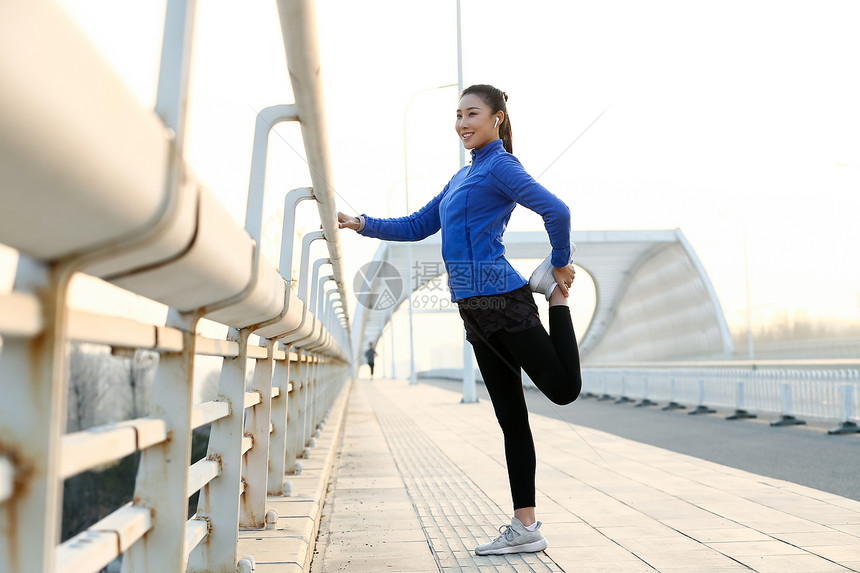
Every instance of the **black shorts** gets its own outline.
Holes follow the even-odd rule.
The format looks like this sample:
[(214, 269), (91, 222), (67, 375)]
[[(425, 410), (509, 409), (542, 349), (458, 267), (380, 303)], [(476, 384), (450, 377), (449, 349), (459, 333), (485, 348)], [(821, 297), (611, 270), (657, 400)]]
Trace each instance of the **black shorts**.
[(457, 301), (460, 315), (463, 320), (466, 332), (466, 337), (469, 342), (486, 341), (493, 334), (502, 330), (513, 333), (521, 332), (541, 325), (537, 307), (532, 293), (527, 284), (517, 290), (496, 295), (487, 295), (464, 298)]

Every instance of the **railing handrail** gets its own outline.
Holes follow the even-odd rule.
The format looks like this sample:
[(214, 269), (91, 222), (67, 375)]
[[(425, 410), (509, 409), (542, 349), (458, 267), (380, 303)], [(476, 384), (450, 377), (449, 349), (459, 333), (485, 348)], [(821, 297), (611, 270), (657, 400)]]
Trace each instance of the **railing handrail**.
[(342, 253), (335, 203), (335, 190), (332, 184), (333, 178), (329, 153), (327, 129), (320, 66), (316, 19), (314, 4), (309, 0), (278, 0), (278, 7), (285, 50), (291, 78), (298, 78), (292, 84), (296, 105), (299, 110), (299, 118), (305, 150), (321, 220), (336, 283), (348, 316), (347, 293), (343, 274)]

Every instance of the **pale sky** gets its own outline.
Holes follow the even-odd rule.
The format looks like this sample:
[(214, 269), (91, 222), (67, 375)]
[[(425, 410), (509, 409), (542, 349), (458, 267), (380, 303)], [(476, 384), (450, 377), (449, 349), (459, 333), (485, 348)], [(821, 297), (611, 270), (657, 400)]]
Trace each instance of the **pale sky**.
[[(574, 229), (631, 229), (682, 228), (709, 273), (731, 328), (743, 327), (745, 310), (742, 225), (747, 227), (753, 324), (783, 312), (860, 319), (860, 224), (860, 82), (856, 61), (860, 52), (860, 4), (854, 1), (607, 1), (603, 2), (462, 0), (463, 84), (493, 83), (508, 93), (515, 153), (529, 172), (571, 206)], [(456, 89), (419, 91), (456, 82), (456, 2), (322, 0), (316, 3), (334, 182), (341, 211), (383, 216), (404, 214), (404, 110), (415, 95), (407, 116), (410, 207), (415, 210), (439, 192), (458, 167), (457, 139), (453, 130)], [(199, 3), (187, 155), (196, 172), (243, 222), (255, 114), (264, 106), (292, 102), (274, 0), (204, 0)], [(61, 1), (147, 108), (154, 103), (164, 3), (105, 0), (65, 0)], [(264, 251), (276, 262), (280, 205), (287, 190), (310, 183), (297, 126), (280, 126), (270, 140)], [(349, 277), (374, 254), (378, 242), (346, 233), (342, 237)], [(509, 230), (542, 229), (538, 216), (518, 208)], [(568, 144), (606, 107), (607, 113), (565, 154)]]

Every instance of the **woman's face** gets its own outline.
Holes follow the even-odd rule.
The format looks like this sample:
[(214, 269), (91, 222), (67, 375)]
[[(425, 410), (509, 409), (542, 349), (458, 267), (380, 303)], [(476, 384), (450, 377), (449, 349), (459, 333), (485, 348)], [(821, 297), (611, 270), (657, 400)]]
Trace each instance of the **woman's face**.
[(500, 138), (498, 126), (494, 127), (497, 116), (500, 120), (497, 122), (501, 125), (503, 113), (491, 114), (491, 108), (478, 96), (474, 94), (467, 94), (460, 99), (459, 105), (456, 116), (455, 129), (463, 144), (466, 149), (479, 149), (488, 143)]

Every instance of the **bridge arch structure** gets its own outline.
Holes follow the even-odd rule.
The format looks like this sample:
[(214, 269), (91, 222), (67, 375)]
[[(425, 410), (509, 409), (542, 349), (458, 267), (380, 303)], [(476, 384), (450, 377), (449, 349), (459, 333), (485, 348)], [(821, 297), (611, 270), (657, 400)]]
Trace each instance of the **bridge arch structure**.
[[(573, 232), (572, 239), (576, 244), (575, 262), (592, 276), (596, 291), (596, 305), (590, 324), (579, 343), (584, 362), (596, 363), (724, 358), (731, 355), (733, 348), (731, 338), (721, 306), (707, 272), (690, 244), (680, 229), (667, 230), (590, 230)], [(363, 348), (369, 342), (377, 342), (397, 307), (410, 295), (407, 288), (390, 289), (391, 278), (382, 269), (400, 269), (402, 285), (411, 285), (413, 292), (438, 277), (427, 273), (410, 272), (411, 281), (402, 277), (406, 269), (417, 269), (408, 261), (419, 261), (422, 269), (443, 268), (441, 258), (441, 235), (437, 234), (420, 242), (410, 243), (382, 242), (367, 270), (364, 293), (373, 304), (356, 304), (353, 326), (353, 348)], [(551, 250), (544, 232), (508, 232), (505, 236), (506, 255), (510, 260), (543, 258)]]

